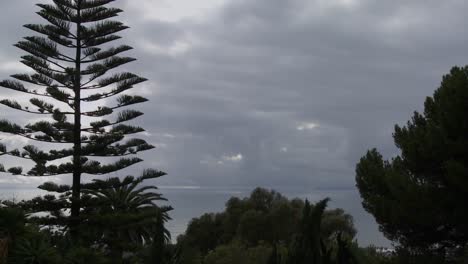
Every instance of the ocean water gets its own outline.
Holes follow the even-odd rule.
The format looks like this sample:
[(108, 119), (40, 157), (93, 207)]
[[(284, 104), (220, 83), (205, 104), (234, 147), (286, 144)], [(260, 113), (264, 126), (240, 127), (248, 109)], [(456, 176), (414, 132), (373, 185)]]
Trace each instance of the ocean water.
[[(171, 213), (172, 220), (166, 224), (171, 233), (173, 240), (179, 235), (185, 232), (188, 222), (193, 218), (209, 212), (220, 212), (224, 210), (225, 204), (231, 197), (239, 197), (241, 198), (249, 196), (254, 187), (211, 187), (189, 186), (164, 186), (160, 188), (160, 192), (169, 200), (167, 204), (171, 205), (174, 209)], [(363, 210), (361, 204), (361, 200), (357, 190), (347, 189), (326, 189), (306, 190), (301, 187), (278, 187), (272, 188), (289, 198), (296, 198), (307, 199), (313, 202), (320, 200), (327, 197), (332, 198), (328, 208), (343, 208), (345, 211), (353, 216), (355, 225), (358, 231), (357, 240), (361, 246), (373, 245), (386, 247), (390, 246), (390, 242), (384, 238), (378, 230), (378, 226), (372, 216)], [(0, 189), (0, 199), (14, 199), (16, 200), (29, 199), (45, 193), (37, 189)]]

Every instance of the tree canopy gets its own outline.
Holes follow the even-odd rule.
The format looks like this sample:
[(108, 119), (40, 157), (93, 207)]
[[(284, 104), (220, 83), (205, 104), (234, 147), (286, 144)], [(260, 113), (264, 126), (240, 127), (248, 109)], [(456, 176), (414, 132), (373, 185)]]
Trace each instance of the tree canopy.
[(356, 168), (357, 185), (360, 191), (365, 209), (375, 217), (386, 237), (413, 251), (428, 251), (438, 255), (447, 256), (462, 254), (468, 244), (468, 214), (465, 203), (468, 199), (468, 67), (453, 67), (449, 74), (445, 75), (439, 88), (435, 91), (433, 96), (426, 99), (423, 114), (415, 112), (411, 120), (404, 127), (396, 126), (393, 136), (396, 146), (401, 150), (401, 154), (389, 160), (384, 160), (381, 154), (375, 149), (371, 150), (361, 159)]
[(218, 213), (208, 213), (191, 220), (184, 235), (178, 236), (178, 259), (180, 264), (197, 263), (296, 263), (322, 263), (314, 262), (316, 257), (331, 260), (336, 258), (338, 246), (337, 239), (342, 237), (342, 244), (351, 245), (356, 233), (351, 216), (347, 214), (341, 209), (326, 210), (328, 199), (314, 204), (298, 199), (289, 199), (275, 191), (271, 191), (261, 188), (257, 188), (246, 198), (241, 199), (234, 197), (227, 201), (225, 211)]

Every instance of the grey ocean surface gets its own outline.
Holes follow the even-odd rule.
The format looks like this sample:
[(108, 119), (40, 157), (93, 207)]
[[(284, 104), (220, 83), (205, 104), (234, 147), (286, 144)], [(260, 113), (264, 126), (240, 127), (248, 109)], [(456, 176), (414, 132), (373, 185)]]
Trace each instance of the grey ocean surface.
[[(193, 218), (209, 212), (220, 212), (224, 210), (225, 203), (232, 197), (247, 197), (255, 187), (210, 187), (188, 186), (160, 186), (160, 192), (169, 200), (168, 204), (175, 208), (171, 213), (172, 220), (166, 224), (173, 237), (173, 241), (184, 232), (189, 221)], [(290, 198), (296, 198), (307, 199), (314, 202), (327, 197), (332, 198), (328, 208), (343, 208), (345, 211), (353, 216), (355, 225), (358, 231), (357, 240), (361, 246), (373, 245), (386, 247), (390, 247), (390, 242), (384, 238), (382, 234), (378, 231), (378, 227), (375, 221), (371, 215), (364, 211), (361, 204), (361, 199), (357, 190), (351, 189), (319, 189), (305, 190), (301, 187), (276, 187), (271, 188)], [(37, 189), (0, 189), (0, 199), (17, 199), (15, 200), (29, 199), (44, 193)]]

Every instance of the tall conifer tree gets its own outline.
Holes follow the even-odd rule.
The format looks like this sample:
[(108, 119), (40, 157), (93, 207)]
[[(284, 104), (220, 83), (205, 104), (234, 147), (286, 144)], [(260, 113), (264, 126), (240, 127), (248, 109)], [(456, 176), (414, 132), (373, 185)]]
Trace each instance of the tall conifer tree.
[(416, 111), (404, 127), (396, 125), (393, 136), (396, 145), (402, 153), (388, 161), (375, 149), (370, 150), (360, 160), (356, 167), (356, 181), (366, 210), (374, 216), (385, 236), (400, 245), (413, 254), (436, 255), (449, 261), (453, 257), (463, 256), (468, 248), (468, 215), (466, 201), (468, 201), (468, 66), (452, 68), (449, 74), (444, 76), (440, 86), (431, 97), (426, 97), (423, 114)]
[[(108, 6), (115, 0), (53, 0), (53, 3), (36, 5), (41, 9), (36, 13), (46, 20), (47, 24), (28, 24), (24, 26), (37, 33), (18, 42), (15, 46), (27, 53), (22, 58), (21, 62), (33, 70), (33, 73), (11, 75), (12, 79), (1, 81), (0, 86), (30, 96), (29, 105), (21, 100), (5, 99), (0, 101), (1, 105), (46, 118), (23, 126), (6, 120), (0, 120), (0, 131), (22, 137), (37, 144), (24, 146), (22, 150), (8, 148), (0, 143), (0, 156), (8, 155), (33, 161), (35, 165), (27, 171), (21, 167), (8, 167), (0, 165), (0, 171), (23, 176), (43, 177), (72, 174), (73, 178), (71, 186), (48, 183), (39, 187), (44, 190), (61, 194), (59, 200), (52, 195), (35, 201), (42, 204), (44, 211), (54, 212), (55, 223), (70, 227), (72, 231), (80, 225), (80, 212), (84, 206), (82, 196), (82, 174), (103, 175), (123, 169), (142, 161), (133, 155), (139, 152), (155, 148), (143, 140), (127, 136), (144, 131), (141, 127), (126, 125), (125, 122), (143, 115), (140, 111), (126, 109), (128, 106), (148, 101), (141, 96), (123, 94), (135, 85), (147, 80), (130, 72), (110, 73), (108, 72), (136, 59), (121, 54), (133, 48), (126, 45), (113, 46), (109, 43), (121, 38), (115, 34), (128, 28), (123, 23), (112, 20), (123, 10)], [(163, 172), (148, 169), (138, 181), (163, 176)], [(131, 184), (135, 178), (129, 177), (123, 182), (112, 180), (107, 182), (110, 186)], [(105, 188), (102, 180), (93, 184), (87, 184), (86, 188)], [(59, 146), (64, 143), (60, 149), (45, 150), (45, 144)], [(109, 162), (101, 165), (102, 157), (119, 157)], [(69, 215), (62, 212), (69, 209)], [(84, 118), (92, 120), (84, 123)]]

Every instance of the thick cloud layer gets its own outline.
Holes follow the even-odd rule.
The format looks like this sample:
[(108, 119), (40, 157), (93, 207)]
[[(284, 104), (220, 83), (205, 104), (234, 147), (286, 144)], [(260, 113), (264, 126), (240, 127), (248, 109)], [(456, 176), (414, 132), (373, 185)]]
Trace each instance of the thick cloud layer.
[[(358, 0), (217, 0), (191, 1), (121, 0), (115, 4), (127, 11), (121, 18), (132, 27), (125, 33), (123, 42), (136, 47), (130, 54), (140, 60), (126, 67), (152, 80), (135, 90), (152, 100), (141, 108), (147, 114), (138, 121), (148, 130), (150, 140), (160, 148), (144, 154), (146, 168), (152, 166), (169, 172), (169, 176), (157, 182), (163, 185), (228, 186), (265, 186), (280, 189), (293, 186), (301, 186), (306, 189), (354, 189), (354, 166), (367, 149), (377, 146), (388, 158), (396, 154), (391, 137), (394, 124), (406, 122), (414, 110), (421, 110), (424, 98), (437, 88), (442, 76), (452, 65), (465, 65), (468, 36), (465, 31), (468, 6), (461, 0), (388, 1)], [(1, 1), (0, 74), (3, 78), (21, 68), (17, 62), (20, 53), (10, 45), (28, 33), (20, 25), (39, 21), (31, 1)], [(115, 175), (121, 175), (139, 170), (141, 165)]]

